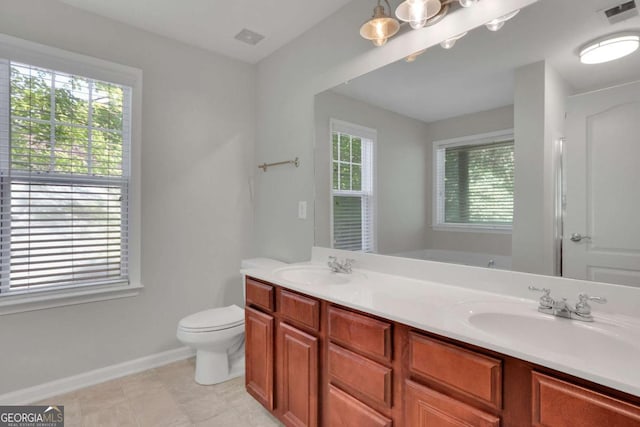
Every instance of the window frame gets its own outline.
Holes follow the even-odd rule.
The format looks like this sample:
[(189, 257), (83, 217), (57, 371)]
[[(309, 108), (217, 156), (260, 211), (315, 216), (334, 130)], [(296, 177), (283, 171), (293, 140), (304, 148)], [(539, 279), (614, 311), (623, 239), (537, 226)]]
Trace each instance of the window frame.
[(433, 175), (432, 198), (432, 229), (439, 231), (446, 231), (507, 234), (512, 234), (513, 224), (509, 225), (491, 224), (476, 224), (468, 223), (462, 224), (445, 222), (444, 207), (444, 173), (440, 173), (444, 165), (444, 159), (441, 157), (445, 149), (455, 147), (480, 145), (495, 142), (499, 142), (514, 141), (514, 151), (515, 147), (514, 128), (491, 132), (471, 135), (449, 139), (433, 141), (432, 160)]
[(142, 70), (89, 56), (76, 53), (5, 35), (0, 34), (0, 57), (8, 60), (98, 80), (129, 86), (131, 90), (131, 111), (129, 164), (125, 166), (129, 169), (128, 204), (128, 280), (102, 285), (93, 285), (45, 290), (27, 293), (6, 294), (0, 297), (0, 315), (83, 303), (138, 295), (142, 288), (140, 267), (141, 223), (141, 120), (142, 98)]
[[(363, 250), (363, 252), (372, 253), (377, 253), (377, 199), (376, 195), (377, 189), (377, 164), (376, 160), (377, 156), (377, 130), (338, 119), (330, 118), (329, 135), (329, 189), (330, 211), (329, 220), (330, 242), (331, 248), (334, 248), (334, 196), (358, 197), (362, 199), (366, 197), (370, 199), (371, 219), (371, 234), (370, 238), (371, 246), (368, 251)], [(371, 193), (369, 194), (364, 191), (342, 190), (333, 190), (333, 142), (332, 140), (334, 132), (342, 133), (357, 137), (363, 140), (371, 141), (371, 163), (370, 167), (371, 177)], [(363, 162), (360, 167), (364, 166)]]

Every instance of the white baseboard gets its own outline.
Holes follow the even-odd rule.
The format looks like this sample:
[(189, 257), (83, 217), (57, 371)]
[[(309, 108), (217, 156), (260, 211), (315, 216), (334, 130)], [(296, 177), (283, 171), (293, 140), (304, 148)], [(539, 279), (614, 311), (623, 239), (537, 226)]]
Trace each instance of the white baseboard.
[(183, 347), (170, 350), (87, 372), (27, 388), (0, 395), (0, 405), (23, 405), (43, 400), (58, 395), (63, 394), (103, 382), (139, 372), (194, 356), (196, 351), (188, 347)]

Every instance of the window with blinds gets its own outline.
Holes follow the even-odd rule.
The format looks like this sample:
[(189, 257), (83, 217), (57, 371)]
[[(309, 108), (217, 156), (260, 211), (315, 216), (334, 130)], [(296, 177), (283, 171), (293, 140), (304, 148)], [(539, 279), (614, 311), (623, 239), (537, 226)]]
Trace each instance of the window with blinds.
[(332, 236), (333, 247), (337, 249), (368, 252), (375, 252), (374, 220), (373, 155), (375, 135), (375, 131), (338, 121), (332, 121), (331, 127), (332, 163)]
[(128, 212), (130, 168), (131, 87), (6, 60), (0, 60), (0, 216), (0, 296), (63, 288), (128, 282)]
[(495, 230), (510, 230), (513, 222), (514, 151), (513, 133), (502, 132), (492, 136), (483, 136), (469, 137), (454, 141), (446, 141), (435, 143), (436, 193), (437, 197), (435, 226), (447, 226), (463, 228)]

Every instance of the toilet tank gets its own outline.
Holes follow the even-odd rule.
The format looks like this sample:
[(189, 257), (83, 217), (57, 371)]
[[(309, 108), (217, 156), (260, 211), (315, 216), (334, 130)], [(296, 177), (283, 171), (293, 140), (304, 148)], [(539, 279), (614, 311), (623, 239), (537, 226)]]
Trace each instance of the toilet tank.
[(244, 271), (248, 269), (259, 269), (272, 270), (276, 268), (281, 267), (286, 265), (286, 263), (274, 259), (266, 258), (252, 258), (250, 259), (245, 259), (241, 261), (241, 284), (243, 291), (243, 303), (246, 298), (245, 281), (245, 275)]

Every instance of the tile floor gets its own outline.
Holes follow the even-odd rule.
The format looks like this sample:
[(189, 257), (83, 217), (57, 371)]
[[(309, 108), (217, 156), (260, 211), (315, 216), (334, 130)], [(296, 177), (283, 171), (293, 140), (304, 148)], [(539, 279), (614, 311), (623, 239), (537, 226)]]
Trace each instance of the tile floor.
[(224, 383), (212, 386), (201, 386), (194, 382), (194, 359), (188, 359), (62, 395), (50, 398), (38, 403), (64, 405), (65, 415), (65, 427), (87, 426), (140, 427), (182, 426), (249, 427), (261, 427), (282, 426), (279, 422), (274, 418), (246, 393), (244, 386), (244, 377), (237, 378)]

